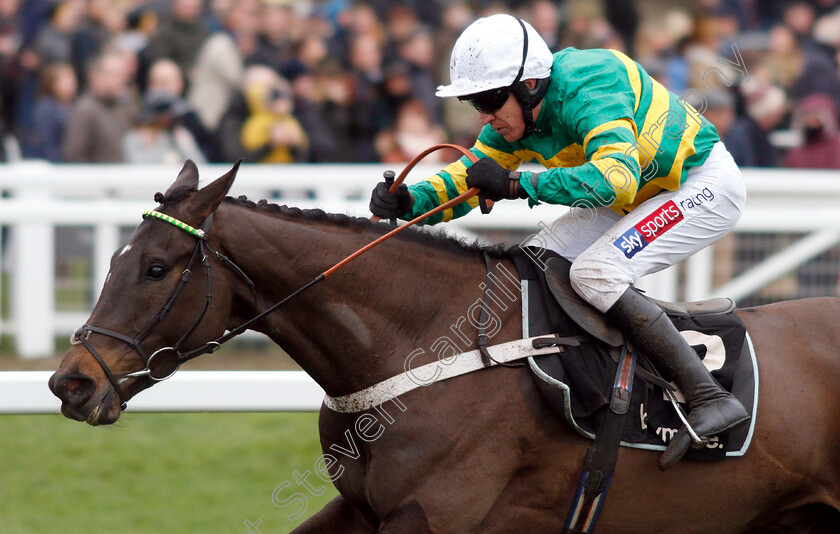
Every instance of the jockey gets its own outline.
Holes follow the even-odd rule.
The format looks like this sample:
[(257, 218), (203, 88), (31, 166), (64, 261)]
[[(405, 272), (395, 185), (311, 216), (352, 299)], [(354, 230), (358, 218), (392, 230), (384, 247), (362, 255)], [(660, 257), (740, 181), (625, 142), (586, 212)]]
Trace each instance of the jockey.
[[(687, 421), (704, 443), (745, 423), (750, 418), (741, 403), (720, 386), (661, 309), (632, 286), (637, 279), (675, 264), (723, 237), (735, 226), (745, 204), (745, 188), (739, 170), (713, 127), (699, 112), (650, 77), (642, 67), (618, 51), (566, 49), (553, 54), (532, 26), (510, 15), (496, 15), (478, 20), (466, 28), (455, 43), (450, 62), (451, 85), (440, 86), (435, 94), (468, 102), (479, 112), (483, 128), (471, 151), (481, 159), (473, 165), (464, 157), (422, 182), (390, 193), (385, 182), (376, 185), (369, 206), (375, 216), (411, 219), (476, 186), (488, 200), (526, 199), (531, 207), (542, 202), (573, 207), (525, 244), (551, 249), (571, 261), (571, 286), (583, 299), (602, 312), (684, 392), (690, 410)], [(684, 425), (670, 442), (659, 463), (663, 470), (680, 460), (693, 442)], [(428, 219), (431, 224), (462, 216), (480, 203), (476, 198)], [(548, 169), (542, 172), (516, 171), (522, 162), (535, 160)]]

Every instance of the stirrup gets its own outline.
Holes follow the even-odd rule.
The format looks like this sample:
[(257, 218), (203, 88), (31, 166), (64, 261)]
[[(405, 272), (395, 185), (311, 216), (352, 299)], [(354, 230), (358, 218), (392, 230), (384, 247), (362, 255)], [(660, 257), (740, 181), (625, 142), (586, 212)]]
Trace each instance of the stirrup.
[(673, 407), (692, 440), (695, 447), (701, 446), (705, 444), (704, 440), (700, 438), (689, 422), (686, 415), (677, 401), (673, 392), (669, 389), (663, 389)]

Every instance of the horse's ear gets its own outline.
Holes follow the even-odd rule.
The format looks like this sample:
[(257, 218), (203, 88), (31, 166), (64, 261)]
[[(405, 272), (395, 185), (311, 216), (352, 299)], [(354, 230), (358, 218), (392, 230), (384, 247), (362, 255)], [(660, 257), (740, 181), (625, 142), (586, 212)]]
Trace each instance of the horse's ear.
[(196, 203), (194, 207), (194, 213), (203, 218), (214, 212), (225, 197), (232, 186), (242, 160), (240, 159), (234, 165), (231, 170), (209, 184), (202, 188), (196, 193), (191, 201)]
[(187, 159), (184, 165), (178, 175), (175, 182), (169, 187), (164, 196), (169, 197), (176, 190), (180, 188), (186, 188), (190, 190), (195, 190), (197, 188), (199, 180), (198, 175), (198, 169), (195, 163), (191, 159)]

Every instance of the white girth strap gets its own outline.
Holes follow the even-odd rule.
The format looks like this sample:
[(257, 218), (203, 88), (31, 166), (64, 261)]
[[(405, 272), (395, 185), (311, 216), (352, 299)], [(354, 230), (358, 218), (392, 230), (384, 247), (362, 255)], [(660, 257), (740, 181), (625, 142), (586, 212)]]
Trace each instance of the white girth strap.
[[(325, 396), (324, 404), (333, 411), (344, 413), (356, 413), (372, 408), (407, 392), (438, 382), (485, 368), (478, 349), (447, 358), (451, 363), (437, 361), (412, 369), (408, 368), (405, 372), (390, 378), (357, 392), (339, 397)], [(499, 362), (509, 362), (533, 356), (558, 352), (562, 349), (555, 346), (535, 349), (532, 344), (534, 337), (490, 346), (488, 350), (493, 359)], [(491, 366), (496, 366), (496, 363), (491, 362)]]

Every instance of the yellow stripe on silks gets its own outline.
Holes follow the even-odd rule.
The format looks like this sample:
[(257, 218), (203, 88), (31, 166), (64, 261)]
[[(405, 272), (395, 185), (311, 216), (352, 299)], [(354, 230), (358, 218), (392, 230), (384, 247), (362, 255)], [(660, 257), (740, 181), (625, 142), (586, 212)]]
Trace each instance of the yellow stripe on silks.
[(680, 141), (679, 147), (670, 171), (667, 177), (667, 185), (663, 185), (664, 189), (675, 190), (679, 187), (685, 160), (696, 153), (696, 149), (694, 145), (694, 141), (702, 123), (702, 118), (697, 110), (685, 101), (681, 101), (686, 110), (688, 126), (685, 130)]
[(662, 117), (668, 113), (670, 106), (670, 101), (669, 94), (666, 88), (659, 83), (652, 79), (652, 97), (638, 140), (638, 158), (642, 167), (646, 167), (649, 161), (657, 156), (664, 130), (658, 123)]
[(594, 128), (587, 133), (583, 141), (583, 146), (584, 154), (590, 140), (595, 136), (612, 129), (621, 127), (626, 128), (632, 131), (634, 138), (638, 137), (635, 123), (633, 121), (626, 118), (620, 119), (609, 121)]
[(633, 200), (632, 204), (624, 206), (620, 209), (615, 209), (613, 210), (624, 216), (625, 212), (631, 211), (647, 200), (653, 197), (664, 188), (657, 184), (655, 180), (644, 185), (637, 193)]
[(575, 143), (568, 146), (547, 160), (541, 153), (526, 149), (514, 151), (514, 154), (522, 161), (531, 161), (535, 160), (546, 168), (567, 167), (574, 167), (579, 166), (585, 163), (585, 155), (582, 146)]
[[(436, 175), (428, 179), (428, 182), (432, 184), (437, 194), (441, 204), (443, 204), (449, 200), (446, 189), (445, 181), (440, 176)], [(447, 222), (451, 220), (453, 215), (453, 210), (450, 208), (445, 210), (444, 209), (442, 222)]]
[(523, 160), (516, 155), (501, 151), (488, 146), (480, 141), (476, 141), (475, 148), (493, 159), (502, 166), (510, 170), (516, 170), (522, 162)]
[(548, 168), (561, 167), (573, 167), (583, 165), (586, 161), (584, 148), (579, 144), (575, 143), (566, 147), (549, 159), (541, 163)]
[(573, 167), (582, 165), (586, 162), (585, 157), (585, 153), (581, 145), (576, 143), (568, 145), (552, 157), (547, 159), (540, 153), (530, 150), (518, 150), (511, 154), (490, 147), (477, 140), (475, 148), (500, 163), (502, 166), (511, 170), (515, 170), (525, 161), (531, 161), (535, 160), (546, 168), (567, 167)]
[[(458, 160), (444, 167), (444, 171), (449, 173), (459, 193), (460, 194), (466, 192), (469, 188), (466, 183), (466, 174), (467, 166)], [(479, 201), (477, 196), (474, 196), (467, 200), (467, 203), (472, 209), (478, 206)]]
[(637, 112), (640, 104), (641, 94), (641, 80), (638, 68), (633, 60), (617, 50), (609, 50), (625, 65), (628, 75), (630, 84), (635, 96), (634, 114)]
[(621, 153), (634, 158), (638, 160), (638, 150), (632, 150), (635, 146), (635, 144), (626, 142), (618, 142), (620, 143), (615, 143), (604, 145), (598, 148), (592, 156), (590, 161), (597, 161), (612, 154)]
[(611, 158), (605, 158), (595, 161), (590, 161), (601, 173), (607, 182), (612, 188), (616, 194), (616, 198), (612, 205), (618, 207), (628, 205), (633, 202), (637, 192), (637, 181), (631, 170), (618, 160)]

